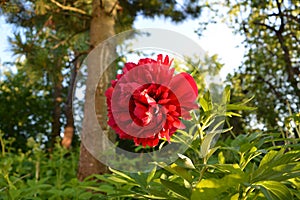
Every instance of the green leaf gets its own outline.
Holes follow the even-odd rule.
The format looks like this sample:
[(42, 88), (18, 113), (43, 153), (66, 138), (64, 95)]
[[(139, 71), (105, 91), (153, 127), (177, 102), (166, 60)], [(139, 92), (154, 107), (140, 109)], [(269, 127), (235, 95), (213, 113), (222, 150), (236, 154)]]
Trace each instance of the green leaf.
[(204, 111), (205, 112), (207, 112), (209, 110), (209, 106), (207, 101), (203, 98), (200, 98), (200, 104)]
[(283, 184), (279, 182), (275, 181), (261, 181), (259, 182), (258, 182), (254, 185), (260, 186), (260, 189), (265, 196), (268, 200), (285, 200), (292, 199), (293, 197), (291, 193), (287, 187)]
[(115, 177), (117, 176), (112, 174), (106, 175), (100, 175), (96, 174), (92, 176), (96, 178), (99, 180), (109, 183), (116, 185), (122, 184), (126, 184), (134, 186), (138, 186), (139, 184), (136, 183), (123, 178)]
[(234, 112), (229, 111), (231, 112), (226, 112), (226, 116), (231, 117), (233, 116), (242, 117), (242, 115)]
[(211, 101), (210, 92), (208, 91), (202, 96), (204, 97), (200, 97), (200, 105), (204, 111), (205, 112), (210, 111), (212, 109), (212, 105)]
[(219, 164), (225, 164), (225, 158), (223, 152), (222, 151), (218, 154), (218, 158)]
[(229, 128), (224, 130), (222, 130), (214, 131), (206, 135), (201, 145), (201, 155), (199, 155), (203, 158), (205, 157), (209, 154), (211, 147), (212, 149), (212, 144), (213, 140), (217, 135), (228, 131), (232, 129), (232, 127)]
[(176, 162), (179, 166), (189, 169), (195, 169), (195, 167), (193, 163), (190, 158), (182, 154), (178, 153), (177, 156), (178, 154), (179, 158)]
[(182, 168), (182, 167), (175, 165), (177, 164), (173, 164), (172, 163), (171, 168), (174, 173), (175, 174), (182, 178), (190, 183), (192, 183), (193, 178), (192, 177), (192, 176), (186, 168)]
[(192, 182), (192, 176), (187, 169), (179, 166), (175, 163), (174, 163), (170, 166), (167, 165), (167, 164), (160, 162), (161, 163), (157, 163), (157, 165), (171, 173), (178, 176), (187, 181), (190, 183)]
[(227, 110), (240, 110), (238, 111), (246, 110), (251, 111), (256, 110), (256, 108), (243, 105), (244, 104), (227, 104), (226, 107)]
[(109, 170), (114, 173), (132, 182), (135, 182), (134, 179), (133, 179), (129, 176), (124, 173), (121, 172), (113, 169), (109, 167)]
[(279, 153), (275, 151), (269, 151), (262, 159), (260, 162), (259, 168), (261, 168), (265, 166), (275, 158), (275, 156)]
[[(78, 196), (78, 199), (91, 199), (93, 196), (93, 194), (89, 192), (85, 192), (87, 193), (83, 193)], [(99, 194), (99, 196), (103, 196), (101, 195)]]
[(98, 192), (104, 192), (110, 194), (115, 192), (115, 188), (113, 186), (105, 184), (106, 185), (102, 184), (104, 185), (100, 185), (99, 187), (95, 187), (91, 186), (85, 187), (85, 189)]
[(224, 90), (223, 92), (222, 101), (225, 105), (227, 103), (230, 102), (230, 96), (231, 94), (230, 87), (231, 86), (227, 85)]
[(238, 186), (244, 182), (245, 177), (241, 174), (229, 174), (220, 179), (212, 178), (207, 179), (203, 179), (199, 182), (194, 190), (193, 190), (191, 198), (192, 200), (205, 199), (222, 199), (227, 198), (229, 194), (227, 192), (229, 189), (232, 194), (233, 195), (238, 192)]
[(267, 180), (282, 181), (292, 178), (297, 177), (300, 175), (300, 164), (298, 160), (300, 156), (300, 151), (292, 151), (285, 153), (283, 147), (281, 150), (277, 152), (275, 151), (271, 151), (266, 154), (262, 160), (260, 165), (256, 171), (254, 171), (252, 180), (250, 181), (254, 182)]
[(148, 185), (150, 182), (151, 182), (155, 174), (157, 166), (156, 168), (156, 165), (154, 165), (153, 169), (149, 174), (146, 181)]
[(190, 190), (186, 188), (182, 185), (179, 185), (179, 184), (175, 182), (162, 179), (160, 179), (160, 182), (166, 187), (175, 193), (185, 198), (186, 199), (190, 199), (191, 194)]
[(213, 140), (216, 135), (221, 134), (217, 131), (210, 133), (206, 135), (201, 145), (201, 155), (199, 155), (203, 158), (207, 156), (211, 148), (211, 144)]
[(144, 195), (142, 196), (146, 198), (144, 199), (168, 199), (168, 197), (161, 197), (153, 195)]

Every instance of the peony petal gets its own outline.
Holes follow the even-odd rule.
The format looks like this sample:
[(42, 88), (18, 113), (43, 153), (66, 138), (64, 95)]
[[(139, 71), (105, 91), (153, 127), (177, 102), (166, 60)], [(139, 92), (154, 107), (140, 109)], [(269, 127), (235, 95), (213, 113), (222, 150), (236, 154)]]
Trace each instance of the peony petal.
[(188, 94), (189, 94), (194, 98), (193, 102), (195, 100), (198, 95), (198, 89), (196, 84), (193, 78), (187, 73), (183, 72), (173, 77), (173, 78), (170, 84), (170, 88), (177, 98), (179, 98), (178, 95), (180, 96)]
[(139, 66), (153, 63), (157, 63), (158, 62), (150, 58), (143, 58), (145, 59), (140, 59), (138, 63)]
[(151, 105), (155, 105), (156, 103), (156, 101), (151, 97), (147, 94), (145, 94), (145, 98), (146, 98), (148, 104)]
[(169, 63), (169, 56), (167, 54), (166, 56), (163, 63), (165, 65), (170, 66)]
[(134, 111), (134, 115), (138, 118), (141, 119), (145, 117), (147, 117), (146, 112), (150, 111), (149, 110), (148, 108), (141, 104), (137, 102), (135, 102), (136, 107), (135, 107)]
[(167, 139), (167, 140), (170, 144), (170, 140), (169, 129), (168, 128), (164, 128), (160, 131), (159, 138), (163, 138)]
[(123, 122), (126, 121), (130, 121), (131, 119), (131, 117), (129, 113), (127, 112), (120, 112), (116, 114), (116, 112), (114, 116), (116, 116), (118, 119), (119, 120)]
[(135, 63), (129, 62), (127, 63), (125, 63), (125, 67), (123, 69), (123, 74), (127, 73), (129, 71), (137, 66)]
[[(198, 91), (196, 83), (190, 75), (186, 73), (181, 73), (173, 77), (175, 68), (170, 68), (173, 60), (169, 60), (169, 56), (164, 56), (159, 54), (156, 61), (150, 58), (139, 59), (138, 64), (132, 63), (126, 63), (123, 69), (123, 73), (117, 75), (116, 79), (111, 81), (112, 87), (108, 88), (105, 94), (107, 98), (108, 114), (108, 125), (112, 127), (120, 137), (134, 140), (135, 145), (149, 146), (152, 147), (157, 146), (160, 138), (166, 138), (169, 142), (171, 136), (179, 129), (185, 128), (184, 124), (180, 121), (179, 116), (185, 119), (190, 118), (189, 111), (197, 107), (195, 100), (198, 95)], [(118, 94), (116, 97), (112, 105), (113, 94)], [(134, 68), (134, 73), (127, 73)], [(115, 116), (118, 121), (115, 121)]]
[(163, 61), (162, 62), (163, 59), (163, 55), (161, 54), (160, 53), (157, 57), (157, 61), (160, 65)]
[(168, 110), (171, 111), (175, 111), (176, 110), (176, 106), (174, 105), (169, 105)]
[(181, 73), (189, 83), (190, 85), (193, 89), (194, 93), (197, 98), (198, 95), (198, 90), (197, 85), (195, 81), (191, 75), (187, 73)]
[(173, 126), (179, 129), (184, 129), (185, 127), (185, 125), (178, 119), (177, 119), (173, 122)]
[(169, 99), (161, 99), (163, 100), (159, 100), (158, 103), (159, 104), (166, 104), (171, 100)]
[(167, 91), (163, 93), (162, 98), (164, 99), (168, 98), (169, 94)]
[(111, 99), (113, 91), (114, 90), (113, 87), (111, 87), (107, 89), (105, 93), (105, 96), (109, 99)]

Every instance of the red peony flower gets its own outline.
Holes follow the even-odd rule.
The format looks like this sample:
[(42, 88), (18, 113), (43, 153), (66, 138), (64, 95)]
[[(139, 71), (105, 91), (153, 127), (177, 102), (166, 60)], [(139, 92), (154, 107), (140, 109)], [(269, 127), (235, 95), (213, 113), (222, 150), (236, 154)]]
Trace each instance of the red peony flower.
[(167, 55), (164, 60), (161, 54), (155, 60), (148, 58), (140, 59), (138, 64), (132, 63), (126, 63), (121, 74), (117, 75), (116, 80), (112, 80), (112, 86), (108, 88), (105, 94), (107, 98), (108, 112), (108, 124), (118, 134), (121, 139), (130, 139), (134, 141), (136, 145), (140, 145), (153, 147), (157, 145), (160, 139), (164, 138), (170, 141), (170, 137), (174, 134), (176, 130), (185, 128), (184, 124), (180, 121), (180, 118), (187, 119), (191, 119), (189, 111), (198, 107), (195, 101), (198, 95), (198, 90), (194, 80), (188, 73), (180, 73), (174, 76), (174, 68), (170, 68), (171, 62)]

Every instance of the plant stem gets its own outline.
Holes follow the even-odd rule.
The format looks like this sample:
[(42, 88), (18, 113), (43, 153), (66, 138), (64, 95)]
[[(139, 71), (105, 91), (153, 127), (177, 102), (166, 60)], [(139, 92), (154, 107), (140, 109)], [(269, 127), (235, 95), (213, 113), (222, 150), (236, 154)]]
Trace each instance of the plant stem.
[(5, 157), (5, 145), (2, 137), (2, 133), (0, 133), (0, 142), (2, 149), (2, 157)]
[(207, 162), (207, 158), (205, 156), (203, 159), (203, 163), (204, 165), (200, 172), (200, 174), (198, 182), (199, 183), (202, 179), (206, 170), (207, 170), (207, 165), (206, 167)]

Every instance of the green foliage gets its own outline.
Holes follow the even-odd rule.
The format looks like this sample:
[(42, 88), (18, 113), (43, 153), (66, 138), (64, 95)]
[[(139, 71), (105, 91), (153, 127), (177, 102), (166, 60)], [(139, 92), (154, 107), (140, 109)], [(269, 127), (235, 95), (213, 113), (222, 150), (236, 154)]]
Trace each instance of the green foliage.
[(36, 141), (32, 138), (29, 138), (27, 144), (29, 150), (24, 153), (20, 151), (17, 153), (12, 153), (16, 151), (11, 148), (13, 141), (11, 140), (4, 140), (2, 132), (0, 135), (0, 143), (2, 148), (1, 152), (0, 161), (0, 199), (82, 199), (97, 199), (102, 194), (94, 194), (88, 191), (87, 188), (98, 184), (94, 181), (79, 182), (76, 177), (76, 170), (78, 162), (78, 154), (77, 150), (73, 151), (68, 151), (57, 144), (52, 154), (47, 153), (47, 151), (41, 147), (41, 143)]
[[(37, 139), (29, 138), (27, 142), (28, 152), (13, 153), (17, 151), (13, 146), (14, 139), (4, 139), (2, 132), (0, 139), (1, 152), (0, 161), (0, 199), (179, 199), (183, 200), (194, 199), (280, 199), (299, 199), (300, 175), (300, 152), (299, 139), (282, 139), (280, 133), (257, 132), (248, 134), (230, 135), (231, 127), (223, 129), (224, 118), (215, 123), (221, 116), (228, 117), (241, 110), (252, 110), (244, 103), (230, 103), (230, 90), (227, 86), (223, 93), (223, 104), (213, 103), (208, 91), (198, 100), (203, 105), (199, 111), (201, 117), (195, 114), (193, 121), (195, 126), (191, 127), (190, 133), (182, 131), (177, 132), (170, 142), (180, 142), (192, 140), (188, 150), (183, 154), (178, 154), (178, 158), (174, 163), (154, 162), (148, 164), (153, 168), (147, 172), (123, 172), (110, 168), (111, 174), (93, 175), (82, 182), (77, 181), (76, 172), (78, 160), (78, 150), (66, 150), (57, 144), (52, 153), (47, 152), (41, 143), (42, 134)], [(215, 135), (228, 135), (222, 140), (216, 140)], [(222, 112), (227, 105), (231, 110), (226, 112)], [(282, 142), (286, 143), (283, 147)]]
[(5, 133), (4, 138), (10, 137), (15, 139), (14, 146), (17, 147), (24, 147), (24, 151), (26, 148), (26, 138), (31, 137), (29, 136), (36, 137), (40, 133), (46, 132), (50, 128), (51, 119), (49, 115), (51, 111), (51, 97), (49, 91), (47, 93), (48, 87), (37, 81), (35, 82), (30, 81), (26, 73), (20, 71), (18, 74), (7, 73), (3, 81), (0, 81), (0, 129)]
[[(184, 155), (178, 154), (178, 160), (171, 164), (161, 162), (157, 163), (148, 163), (154, 165), (151, 172), (126, 173), (111, 169), (112, 174), (102, 175), (96, 175), (95, 177), (100, 180), (110, 184), (112, 187), (102, 186), (90, 189), (97, 191), (105, 192), (108, 199), (117, 199), (121, 197), (132, 199), (247, 199), (291, 199), (299, 197), (300, 153), (299, 139), (294, 139), (288, 146), (275, 145), (275, 143), (281, 135), (259, 132), (248, 134), (242, 134), (232, 137), (226, 137), (226, 140), (217, 142), (217, 147), (212, 147), (215, 142), (212, 138), (217, 134), (226, 134), (230, 129), (218, 129), (220, 123), (214, 124), (213, 128), (209, 128), (209, 124), (211, 125), (216, 118), (220, 117), (220, 112), (216, 113), (215, 105), (209, 101), (209, 96), (206, 92), (202, 100), (200, 99), (201, 105), (211, 105), (202, 107), (202, 111), (206, 110), (204, 116), (195, 122), (197, 126), (196, 136), (182, 131), (178, 132), (171, 142), (179, 142), (186, 141), (188, 137), (193, 137), (193, 141), (189, 148)], [(229, 101), (229, 90), (227, 87), (223, 92), (225, 104), (235, 112), (241, 110), (251, 110), (252, 108), (243, 104), (231, 104)], [(222, 112), (226, 116), (231, 116), (226, 113)]]

